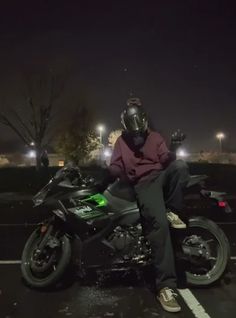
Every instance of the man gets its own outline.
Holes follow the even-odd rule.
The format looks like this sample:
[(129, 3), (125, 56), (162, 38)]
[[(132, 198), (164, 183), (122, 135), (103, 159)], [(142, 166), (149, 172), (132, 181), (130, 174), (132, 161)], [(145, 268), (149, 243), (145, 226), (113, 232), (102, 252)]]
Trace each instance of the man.
[(121, 114), (121, 122), (124, 130), (121, 136), (116, 141), (109, 169), (111, 177), (125, 179), (133, 186), (136, 193), (138, 203), (140, 210), (141, 218), (144, 234), (150, 242), (155, 269), (157, 293), (157, 298), (165, 310), (171, 312), (177, 312), (181, 310), (179, 305), (175, 298), (176, 278), (174, 259), (169, 229), (169, 222), (172, 227), (181, 229), (187, 227), (175, 212), (181, 211), (183, 202), (183, 195), (182, 191), (188, 181), (189, 177), (187, 165), (182, 161), (176, 159), (174, 154), (169, 151), (164, 140), (159, 133), (152, 131), (148, 128), (148, 123), (147, 116), (139, 101), (132, 100)]
[(41, 162), (45, 168), (48, 168), (49, 164), (48, 154), (46, 149), (44, 150), (43, 150), (40, 157), (41, 161)]

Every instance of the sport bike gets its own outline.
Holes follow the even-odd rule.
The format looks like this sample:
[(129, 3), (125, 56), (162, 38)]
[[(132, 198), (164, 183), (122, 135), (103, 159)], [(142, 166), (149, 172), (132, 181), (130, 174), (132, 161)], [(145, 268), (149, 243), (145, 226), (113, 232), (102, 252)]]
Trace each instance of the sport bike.
[[(132, 188), (118, 180), (107, 188), (104, 193), (97, 193), (94, 179), (81, 173), (80, 168), (66, 166), (56, 172), (53, 178), (33, 198), (35, 208), (39, 207), (47, 209), (50, 214), (48, 218), (38, 225), (26, 242), (22, 255), (21, 272), (26, 283), (30, 286), (38, 289), (52, 286), (60, 281), (72, 263), (76, 264), (78, 272), (83, 273), (90, 268), (101, 270), (118, 270), (139, 269), (151, 264), (151, 251), (149, 243), (143, 235), (139, 211)], [(176, 261), (183, 261), (187, 282), (192, 285), (199, 286), (209, 285), (220, 279), (225, 271), (230, 257), (230, 250), (229, 243), (222, 229), (214, 222), (203, 216), (192, 216), (184, 215), (188, 227), (184, 230), (178, 230), (170, 229), (175, 253)], [(232, 211), (224, 198), (224, 193), (200, 189), (202, 199), (209, 200), (210, 205), (222, 210), (222, 213)], [(203, 182), (208, 176), (192, 176), (187, 187), (192, 187)]]

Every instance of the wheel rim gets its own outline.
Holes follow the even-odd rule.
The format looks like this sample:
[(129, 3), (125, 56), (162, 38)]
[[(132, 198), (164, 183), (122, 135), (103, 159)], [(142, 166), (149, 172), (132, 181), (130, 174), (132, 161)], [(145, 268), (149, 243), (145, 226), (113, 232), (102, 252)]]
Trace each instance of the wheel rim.
[(37, 236), (35, 239), (32, 243), (30, 247), (30, 252), (28, 256), (26, 261), (24, 263), (26, 269), (28, 273), (33, 280), (42, 282), (43, 281), (48, 279), (55, 273), (60, 262), (60, 257), (63, 250), (63, 241), (59, 239), (60, 245), (61, 246), (53, 248), (50, 248), (46, 246), (42, 253), (39, 257), (35, 255), (37, 252), (37, 247), (41, 240), (39, 232)]
[[(201, 281), (211, 280), (216, 273), (222, 266), (222, 262), (224, 258), (224, 252), (222, 244), (218, 237), (211, 232), (209, 232), (209, 229), (201, 226), (194, 226), (189, 228), (190, 235), (186, 238), (191, 240), (191, 236), (196, 236), (198, 241), (196, 246), (199, 250), (203, 252), (201, 255), (201, 252), (198, 256), (188, 257), (188, 265), (190, 266), (186, 272), (187, 276), (192, 280), (197, 279)], [(204, 246), (200, 247), (201, 243)], [(192, 231), (195, 234), (191, 234)], [(184, 243), (183, 241), (182, 247)]]

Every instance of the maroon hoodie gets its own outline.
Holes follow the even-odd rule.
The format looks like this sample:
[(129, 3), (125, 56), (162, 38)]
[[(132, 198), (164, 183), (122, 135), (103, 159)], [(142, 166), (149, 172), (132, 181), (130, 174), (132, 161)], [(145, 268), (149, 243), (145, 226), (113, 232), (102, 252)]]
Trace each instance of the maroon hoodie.
[(131, 183), (135, 184), (151, 175), (152, 173), (158, 174), (159, 171), (163, 170), (168, 163), (174, 159), (173, 154), (169, 151), (163, 138), (159, 133), (152, 131), (148, 132), (145, 142), (141, 147), (141, 148), (133, 146), (129, 139), (125, 138), (125, 135), (121, 135), (117, 140), (115, 144), (109, 168), (111, 175), (115, 177), (120, 177), (125, 176)]

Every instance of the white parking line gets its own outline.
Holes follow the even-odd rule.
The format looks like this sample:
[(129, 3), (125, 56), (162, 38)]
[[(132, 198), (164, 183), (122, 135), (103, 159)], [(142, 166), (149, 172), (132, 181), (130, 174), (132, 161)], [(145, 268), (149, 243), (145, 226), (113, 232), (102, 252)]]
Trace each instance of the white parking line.
[[(0, 260), (0, 265), (10, 265), (21, 264), (21, 260)], [(233, 256), (229, 258), (232, 260), (236, 260), (236, 256)]]
[(191, 291), (188, 289), (178, 289), (179, 293), (182, 297), (187, 305), (190, 309), (195, 317), (198, 318), (211, 318), (200, 303), (198, 301)]
[(21, 261), (19, 260), (0, 260), (0, 265), (10, 265), (21, 264)]

